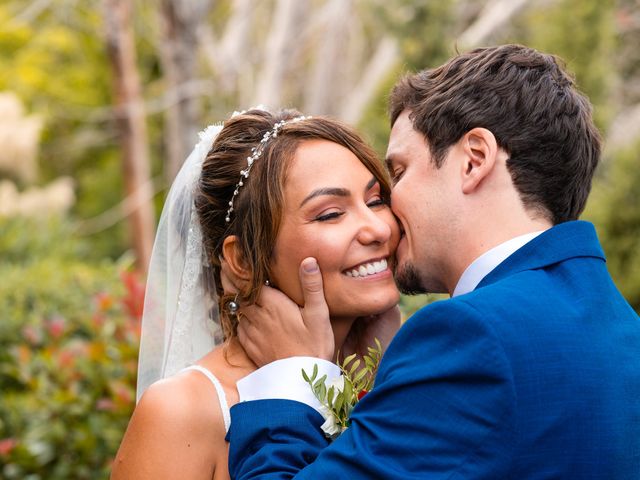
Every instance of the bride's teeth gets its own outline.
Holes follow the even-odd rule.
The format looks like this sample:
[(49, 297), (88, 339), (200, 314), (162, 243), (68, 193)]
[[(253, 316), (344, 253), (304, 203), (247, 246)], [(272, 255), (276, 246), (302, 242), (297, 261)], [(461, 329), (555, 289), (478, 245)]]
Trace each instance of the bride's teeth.
[(360, 266), (349, 271), (345, 272), (347, 276), (354, 277), (364, 277), (378, 273), (386, 270), (388, 266), (386, 258), (381, 260), (361, 265)]

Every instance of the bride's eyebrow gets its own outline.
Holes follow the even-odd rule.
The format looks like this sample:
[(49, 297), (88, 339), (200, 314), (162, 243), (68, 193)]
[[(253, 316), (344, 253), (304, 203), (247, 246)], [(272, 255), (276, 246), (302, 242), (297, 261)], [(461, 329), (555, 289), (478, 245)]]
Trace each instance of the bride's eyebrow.
[[(348, 197), (352, 194), (348, 189), (333, 187), (327, 187), (323, 188), (320, 188), (313, 191), (302, 201), (299, 207), (300, 208), (306, 204), (310, 200), (319, 196), (331, 196)], [(374, 175), (364, 189), (365, 193), (375, 186), (379, 182)]]
[(323, 188), (317, 189), (313, 191), (301, 202), (300, 207), (304, 206), (310, 200), (319, 196), (332, 196), (347, 197), (351, 195), (351, 192), (347, 189), (333, 187), (335, 188)]

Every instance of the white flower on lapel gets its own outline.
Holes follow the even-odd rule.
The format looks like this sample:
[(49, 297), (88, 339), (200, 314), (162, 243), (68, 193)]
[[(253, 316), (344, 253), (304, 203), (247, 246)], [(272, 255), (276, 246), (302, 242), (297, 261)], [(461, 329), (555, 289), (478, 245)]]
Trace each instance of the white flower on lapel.
[(322, 414), (326, 421), (321, 425), (321, 429), (328, 438), (334, 439), (341, 433), (341, 429), (337, 423), (336, 418), (327, 408), (323, 406), (320, 413)]
[[(325, 420), (321, 427), (326, 436), (334, 440), (343, 430), (338, 424), (336, 417), (330, 409), (323, 405), (322, 404), (320, 413), (321, 413)], [(336, 390), (336, 394), (344, 391), (344, 377), (341, 375), (332, 380), (327, 386), (327, 390), (332, 387)]]

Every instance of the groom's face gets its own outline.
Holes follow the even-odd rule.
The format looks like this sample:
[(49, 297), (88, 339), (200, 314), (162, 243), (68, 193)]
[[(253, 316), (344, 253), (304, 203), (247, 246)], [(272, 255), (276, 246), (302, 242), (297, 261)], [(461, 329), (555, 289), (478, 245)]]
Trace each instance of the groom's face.
[(400, 290), (406, 293), (447, 292), (448, 257), (455, 254), (454, 232), (456, 228), (458, 215), (457, 180), (459, 176), (456, 161), (449, 161), (449, 155), (441, 167), (437, 168), (432, 160), (428, 145), (423, 135), (414, 129), (407, 110), (398, 117), (391, 131), (386, 162), (393, 181), (392, 195), (392, 209), (399, 221), (403, 230), (397, 251), (396, 281)]

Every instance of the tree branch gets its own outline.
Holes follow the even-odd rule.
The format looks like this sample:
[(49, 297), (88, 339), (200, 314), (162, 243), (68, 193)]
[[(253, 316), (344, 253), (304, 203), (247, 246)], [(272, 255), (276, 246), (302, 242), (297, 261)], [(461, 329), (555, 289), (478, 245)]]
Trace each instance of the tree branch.
[(36, 19), (38, 15), (39, 15), (49, 7), (53, 0), (34, 0), (13, 19), (18, 22), (29, 23)]
[(463, 32), (458, 37), (458, 42), (461, 47), (465, 49), (476, 47), (488, 41), (495, 32), (500, 30), (530, 2), (527, 0), (494, 0), (487, 3), (473, 23)]
[(307, 3), (302, 0), (278, 0), (269, 34), (266, 43), (266, 55), (263, 61), (263, 66), (259, 76), (258, 88), (254, 98), (254, 103), (263, 103), (274, 106), (280, 105), (282, 100), (282, 86), (285, 72), (289, 64), (291, 54), (296, 45), (295, 32)]
[(375, 53), (364, 70), (360, 80), (353, 90), (339, 116), (343, 120), (348, 123), (357, 124), (362, 117), (367, 106), (376, 93), (380, 83), (388, 73), (397, 63), (399, 54), (396, 40), (389, 36), (384, 38), (379, 42)]
[(305, 90), (305, 102), (304, 111), (317, 115), (333, 114), (332, 107), (340, 93), (336, 91), (335, 80), (340, 72), (340, 68), (344, 63), (344, 45), (348, 43), (349, 22), (352, 4), (351, 0), (332, 0), (326, 7), (329, 12), (321, 40), (315, 54), (315, 61), (311, 75), (309, 85)]

